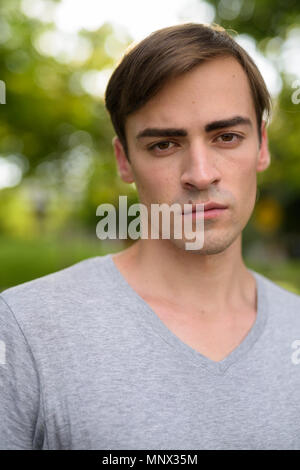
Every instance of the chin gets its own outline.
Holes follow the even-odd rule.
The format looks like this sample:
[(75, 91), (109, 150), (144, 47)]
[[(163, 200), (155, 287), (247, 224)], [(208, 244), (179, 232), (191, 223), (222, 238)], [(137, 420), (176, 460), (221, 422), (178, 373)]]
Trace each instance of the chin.
[(172, 244), (176, 246), (179, 249), (187, 253), (205, 255), (211, 255), (218, 254), (223, 252), (231, 246), (238, 237), (239, 237), (240, 233), (233, 234), (221, 237), (220, 236), (216, 239), (213, 239), (213, 237), (209, 237), (205, 232), (204, 237), (204, 243), (202, 248), (198, 248), (194, 249), (186, 248), (186, 243), (190, 243), (196, 246), (195, 240), (193, 239), (191, 240), (183, 238), (184, 239), (174, 239), (170, 240)]

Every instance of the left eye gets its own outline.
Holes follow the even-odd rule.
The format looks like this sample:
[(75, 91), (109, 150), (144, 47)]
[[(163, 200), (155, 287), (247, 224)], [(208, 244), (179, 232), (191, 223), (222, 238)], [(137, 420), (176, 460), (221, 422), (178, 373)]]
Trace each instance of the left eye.
[(225, 133), (219, 136), (218, 136), (216, 140), (223, 139), (220, 141), (225, 142), (233, 143), (237, 140), (242, 140), (242, 136), (238, 135), (239, 134), (229, 133)]

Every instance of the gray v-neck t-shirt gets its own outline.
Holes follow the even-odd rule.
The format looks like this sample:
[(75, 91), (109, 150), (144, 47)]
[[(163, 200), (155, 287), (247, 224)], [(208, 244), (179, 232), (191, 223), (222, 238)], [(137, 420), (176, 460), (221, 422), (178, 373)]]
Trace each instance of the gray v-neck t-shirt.
[(159, 318), (153, 310), (128, 283), (109, 254), (87, 259), (65, 269), (6, 290), (0, 296), (0, 449), (77, 449), (118, 450), (144, 449), (148, 450), (255, 449), (300, 449), (300, 296), (286, 290), (255, 271), (250, 270), (256, 279), (257, 293), (257, 314), (256, 321), (243, 341), (219, 363), (209, 359), (180, 340)]

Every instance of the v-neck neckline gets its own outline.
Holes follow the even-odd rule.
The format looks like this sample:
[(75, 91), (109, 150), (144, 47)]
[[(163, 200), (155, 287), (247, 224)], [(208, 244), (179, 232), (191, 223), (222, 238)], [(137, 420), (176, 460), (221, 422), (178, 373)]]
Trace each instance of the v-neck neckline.
[(264, 330), (268, 315), (268, 301), (263, 284), (264, 280), (263, 276), (256, 272), (248, 268), (255, 278), (256, 284), (257, 312), (255, 321), (251, 328), (239, 345), (232, 350), (226, 357), (219, 361), (214, 361), (193, 348), (183, 341), (174, 333), (165, 324), (159, 317), (148, 303), (139, 295), (122, 274), (113, 260), (112, 254), (108, 254), (97, 258), (106, 258), (108, 266), (117, 281), (119, 291), (122, 290), (124, 295), (132, 298), (132, 304), (140, 307), (137, 313), (139, 317), (144, 313), (143, 317), (157, 334), (172, 347), (176, 348), (177, 352), (182, 353), (186, 359), (192, 361), (196, 366), (205, 368), (207, 372), (214, 373), (218, 375), (225, 373), (230, 366), (244, 357), (261, 335)]

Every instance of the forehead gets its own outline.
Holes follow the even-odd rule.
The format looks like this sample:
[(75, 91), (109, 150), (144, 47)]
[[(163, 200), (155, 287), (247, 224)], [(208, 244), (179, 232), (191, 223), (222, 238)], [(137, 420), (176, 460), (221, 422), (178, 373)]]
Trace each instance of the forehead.
[(254, 124), (256, 117), (253, 99), (247, 75), (237, 60), (232, 57), (215, 58), (200, 65), (185, 74), (168, 81), (160, 91), (145, 104), (142, 108), (128, 116), (125, 125), (127, 138), (131, 138), (145, 127), (183, 127), (190, 129), (205, 127), (206, 123), (237, 115), (247, 116)]

